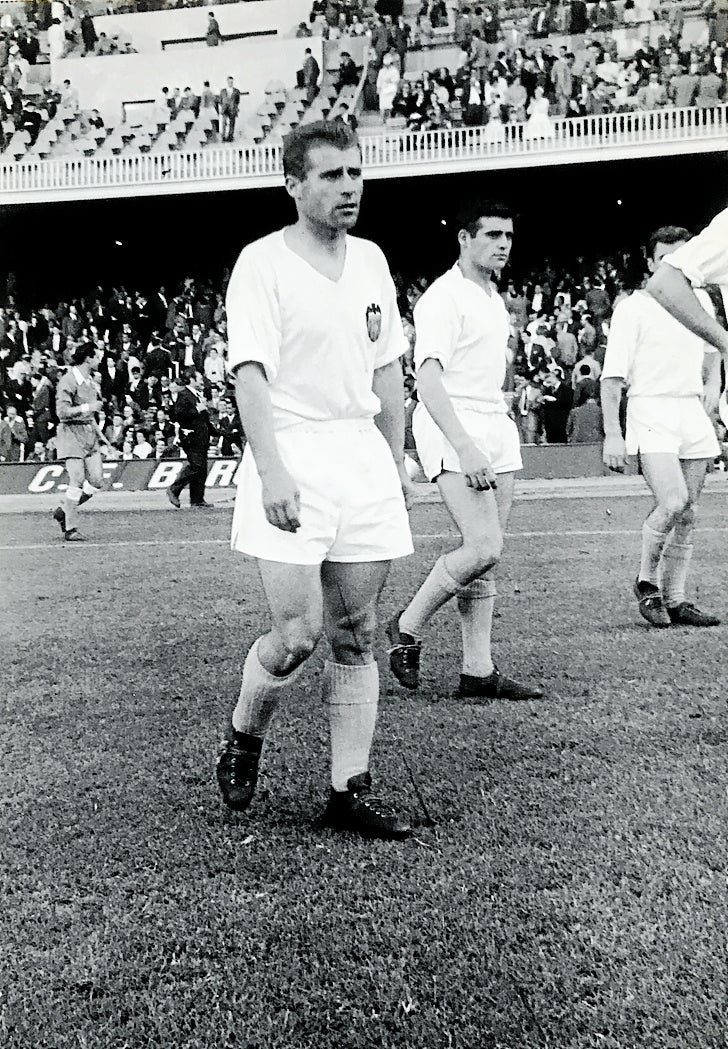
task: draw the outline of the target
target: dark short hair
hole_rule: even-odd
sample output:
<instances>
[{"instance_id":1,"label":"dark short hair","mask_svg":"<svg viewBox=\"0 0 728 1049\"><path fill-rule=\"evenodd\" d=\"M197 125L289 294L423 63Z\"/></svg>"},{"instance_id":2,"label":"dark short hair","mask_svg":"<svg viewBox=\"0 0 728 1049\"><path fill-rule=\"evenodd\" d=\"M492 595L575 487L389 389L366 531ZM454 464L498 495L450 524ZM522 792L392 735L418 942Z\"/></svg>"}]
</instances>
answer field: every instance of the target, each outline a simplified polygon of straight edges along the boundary
<instances>
[{"instance_id":1,"label":"dark short hair","mask_svg":"<svg viewBox=\"0 0 728 1049\"><path fill-rule=\"evenodd\" d=\"M654 231L650 237L648 243L648 256L652 259L658 244L663 244L670 245L689 240L693 237L690 231L683 227L675 226L663 226Z\"/></svg>"},{"instance_id":2,"label":"dark short hair","mask_svg":"<svg viewBox=\"0 0 728 1049\"><path fill-rule=\"evenodd\" d=\"M342 151L355 147L360 148L358 137L351 127L338 121L317 121L298 126L283 138L283 162L284 176L291 176L298 179L305 178L308 168L308 157L311 149L321 146L331 146Z\"/></svg>"},{"instance_id":3,"label":"dark short hair","mask_svg":"<svg viewBox=\"0 0 728 1049\"><path fill-rule=\"evenodd\" d=\"M480 227L480 219L489 218L515 219L515 213L509 205L501 201L486 199L480 199L468 202L461 207L456 217L456 229L458 233L462 230L466 230L471 237L476 235Z\"/></svg>"},{"instance_id":4,"label":"dark short hair","mask_svg":"<svg viewBox=\"0 0 728 1049\"><path fill-rule=\"evenodd\" d=\"M195 366L188 366L183 369L181 378L182 378L185 384L188 384L191 380L195 378L199 371L199 369Z\"/></svg>"},{"instance_id":5,"label":"dark short hair","mask_svg":"<svg viewBox=\"0 0 728 1049\"><path fill-rule=\"evenodd\" d=\"M85 341L78 345L73 352L72 357L73 364L77 366L83 364L86 360L95 356L97 352L96 346L91 342Z\"/></svg>"}]
</instances>

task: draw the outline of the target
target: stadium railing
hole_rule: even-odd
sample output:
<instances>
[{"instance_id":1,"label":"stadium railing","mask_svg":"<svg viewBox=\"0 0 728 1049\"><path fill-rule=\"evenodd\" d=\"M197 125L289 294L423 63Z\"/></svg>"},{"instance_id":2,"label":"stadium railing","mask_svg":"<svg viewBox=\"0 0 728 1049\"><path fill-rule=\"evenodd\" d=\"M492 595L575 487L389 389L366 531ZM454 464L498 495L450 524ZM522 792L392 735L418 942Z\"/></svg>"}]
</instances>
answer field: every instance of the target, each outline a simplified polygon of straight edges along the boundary
<instances>
[{"instance_id":1,"label":"stadium railing","mask_svg":"<svg viewBox=\"0 0 728 1049\"><path fill-rule=\"evenodd\" d=\"M624 147L624 157L641 155L640 148L646 145L658 146L701 144L709 148L724 149L728 136L728 102L712 108L671 108L552 120L553 134L546 138L528 138L525 123L502 125L502 141L492 141L487 127L466 127L423 132L390 131L360 138L365 169L375 176L377 168L409 168L437 164L445 171L457 169L458 163L477 161L479 166L497 158L532 160L554 164L579 160L578 154L613 147ZM5 203L13 203L13 195L44 191L102 191L110 188L195 184L197 189L222 180L234 180L242 187L248 180L252 186L274 183L282 174L281 144L238 147L234 144L196 150L67 159L46 159L0 162L0 195Z\"/></svg>"}]
</instances>

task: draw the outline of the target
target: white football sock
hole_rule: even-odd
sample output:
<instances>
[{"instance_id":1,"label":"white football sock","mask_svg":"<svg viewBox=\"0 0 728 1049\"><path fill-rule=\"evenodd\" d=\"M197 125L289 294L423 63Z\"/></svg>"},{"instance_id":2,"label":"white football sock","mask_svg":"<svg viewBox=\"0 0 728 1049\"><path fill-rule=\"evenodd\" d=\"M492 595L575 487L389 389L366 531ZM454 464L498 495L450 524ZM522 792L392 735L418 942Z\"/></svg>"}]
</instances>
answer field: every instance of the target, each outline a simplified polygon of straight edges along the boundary
<instances>
[{"instance_id":1,"label":"white football sock","mask_svg":"<svg viewBox=\"0 0 728 1049\"><path fill-rule=\"evenodd\" d=\"M639 576L640 581L648 582L658 586L659 567L660 559L669 533L656 531L645 521L642 527L642 549Z\"/></svg>"},{"instance_id":2,"label":"white football sock","mask_svg":"<svg viewBox=\"0 0 728 1049\"><path fill-rule=\"evenodd\" d=\"M485 677L491 674L494 668L491 652L491 635L495 598L497 593L495 581L487 575L478 578L459 590L457 596L457 603L461 627L463 650L462 673L473 676Z\"/></svg>"},{"instance_id":3,"label":"white football sock","mask_svg":"<svg viewBox=\"0 0 728 1049\"><path fill-rule=\"evenodd\" d=\"M399 624L400 631L416 638L421 638L429 620L435 612L451 599L460 589L460 585L449 573L445 564L445 555L442 555L435 563L429 574L400 617Z\"/></svg>"},{"instance_id":4,"label":"white football sock","mask_svg":"<svg viewBox=\"0 0 728 1049\"><path fill-rule=\"evenodd\" d=\"M232 715L232 722L234 730L259 737L264 737L284 691L299 677L305 664L302 664L287 675L281 676L274 675L264 668L258 656L258 648L261 640L259 637L251 647L244 663L241 687L238 701Z\"/></svg>"},{"instance_id":5,"label":"white football sock","mask_svg":"<svg viewBox=\"0 0 728 1049\"><path fill-rule=\"evenodd\" d=\"M661 581L660 586L665 604L670 607L674 607L686 600L686 583L693 550L693 544L689 543L678 542L676 535L664 548L661 561Z\"/></svg>"},{"instance_id":6,"label":"white football sock","mask_svg":"<svg viewBox=\"0 0 728 1049\"><path fill-rule=\"evenodd\" d=\"M66 526L66 531L70 531L76 528L78 515L78 507L82 494L82 489L74 486L68 485L62 501L62 506L65 514Z\"/></svg>"},{"instance_id":7,"label":"white football sock","mask_svg":"<svg viewBox=\"0 0 728 1049\"><path fill-rule=\"evenodd\" d=\"M379 693L378 665L375 661L361 665L346 665L326 660L324 665L323 694L328 704L332 763L331 784L335 791L345 791L351 778L369 770L370 752L376 724Z\"/></svg>"}]
</instances>

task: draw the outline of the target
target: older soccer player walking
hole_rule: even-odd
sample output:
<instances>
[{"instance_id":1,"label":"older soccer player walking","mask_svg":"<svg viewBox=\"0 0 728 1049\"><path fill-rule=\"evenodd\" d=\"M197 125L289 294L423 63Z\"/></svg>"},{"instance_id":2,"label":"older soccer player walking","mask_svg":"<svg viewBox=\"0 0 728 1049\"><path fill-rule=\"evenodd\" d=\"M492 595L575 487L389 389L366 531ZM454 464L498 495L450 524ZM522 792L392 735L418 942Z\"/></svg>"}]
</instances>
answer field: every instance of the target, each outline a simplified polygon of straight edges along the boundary
<instances>
[{"instance_id":1,"label":"older soccer player walking","mask_svg":"<svg viewBox=\"0 0 728 1049\"><path fill-rule=\"evenodd\" d=\"M324 631L332 648L324 670L324 696L328 704L331 748L331 790L325 818L331 826L369 836L398 839L411 834L409 823L371 793L370 752L376 725L379 684L372 646L376 623L376 604L392 560L413 552L404 494L411 486L404 466L404 392L400 358L406 347L393 281L383 254L374 244L348 235L358 216L363 187L361 153L356 135L344 124L319 122L296 128L284 141L285 186L297 209L297 222L245 247L234 269L227 294L230 370L234 374L237 403L248 440L243 458L232 527L232 548L256 558L270 613L271 629L255 641L246 657L240 694L217 766L218 783L226 805L243 812L253 799L263 742L277 706L293 686Z\"/></svg>"}]
</instances>

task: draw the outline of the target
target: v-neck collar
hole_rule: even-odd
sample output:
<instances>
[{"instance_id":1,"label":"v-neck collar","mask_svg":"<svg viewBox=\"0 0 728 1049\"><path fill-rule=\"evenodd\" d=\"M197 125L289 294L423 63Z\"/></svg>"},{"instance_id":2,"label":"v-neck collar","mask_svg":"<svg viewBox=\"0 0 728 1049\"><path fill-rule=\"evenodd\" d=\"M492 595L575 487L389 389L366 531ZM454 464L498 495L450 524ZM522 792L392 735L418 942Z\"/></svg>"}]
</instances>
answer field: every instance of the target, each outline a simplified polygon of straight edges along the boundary
<instances>
[{"instance_id":1,"label":"v-neck collar","mask_svg":"<svg viewBox=\"0 0 728 1049\"><path fill-rule=\"evenodd\" d=\"M348 246L348 237L345 241L345 253L343 265L339 277L334 279L321 272L318 268L296 251L288 242L286 238L286 230L290 227L287 227L280 231L281 239L286 251L298 259L304 265L316 274L323 280L333 286L338 286L343 279L346 270L349 257Z\"/></svg>"}]
</instances>

